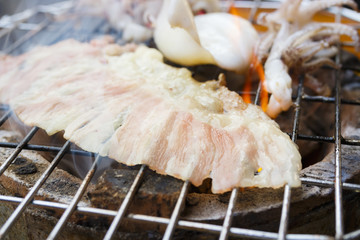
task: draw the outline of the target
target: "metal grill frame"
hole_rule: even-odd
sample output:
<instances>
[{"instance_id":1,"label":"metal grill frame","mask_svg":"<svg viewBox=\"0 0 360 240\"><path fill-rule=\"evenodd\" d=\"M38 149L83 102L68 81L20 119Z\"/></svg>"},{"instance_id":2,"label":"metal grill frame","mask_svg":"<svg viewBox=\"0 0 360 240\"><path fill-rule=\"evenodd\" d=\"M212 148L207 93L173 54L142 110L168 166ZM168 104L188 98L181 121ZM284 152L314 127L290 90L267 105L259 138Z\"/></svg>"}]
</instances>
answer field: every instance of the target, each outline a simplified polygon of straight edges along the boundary
<instances>
[{"instance_id":1,"label":"metal grill frame","mask_svg":"<svg viewBox=\"0 0 360 240\"><path fill-rule=\"evenodd\" d=\"M4 239L13 224L20 216L23 211L30 205L40 208L62 210L63 214L47 239L56 239L74 211L88 215L112 217L113 221L106 234L104 239L111 239L119 226L123 219L139 222L150 222L165 225L166 229L163 239L171 239L175 229L190 230L211 233L219 235L219 239L226 239L230 236L234 238L277 239L360 239L360 228L350 233L344 233L342 197L342 189L360 191L360 184L346 183L341 181L341 172L342 160L341 145L347 145L360 146L360 139L344 139L341 135L341 123L340 112L342 104L360 106L360 99L354 101L352 100L341 99L340 94L341 89L340 70L335 73L336 88L334 97L310 96L303 93L303 78L300 81L295 99L295 108L292 133L288 133L293 141L302 140L333 143L335 151L335 182L305 178L301 178L302 184L330 187L334 188L335 198L335 236L307 234L288 234L287 231L289 219L291 188L286 184L284 192L282 212L278 232L271 232L240 228L231 226L234 207L239 189L232 190L225 218L222 225L218 225L181 220L180 216L183 209L190 183L186 180L183 185L176 205L170 218L164 218L138 214L128 213L127 210L140 185L146 166L141 166L133 183L118 211L89 207L77 206L91 180L102 158L97 156L91 168L82 182L70 204L65 204L41 200L34 200L34 196L61 160L65 153L94 157L95 154L71 148L71 144L68 140L62 147L45 146L28 144L37 131L37 126L31 129L21 142L17 143L0 142L0 147L7 148L14 148L13 154L0 166L0 175L2 175L23 149L29 150L58 152L56 156L47 169L24 198L4 195L0 195L0 201L11 203L18 206L0 229L0 239ZM65 1L53 5L36 7L10 17L0 19L0 38L5 38L16 29L21 29L27 31L20 39L6 47L2 52L8 54L12 53L15 49L45 28L51 24L52 18L69 10L72 6L73 1ZM301 105L304 101L311 102L333 103L335 110L335 124L334 137L316 136L306 136L298 133L301 111ZM279 7L279 2L255 0L256 1L235 1L235 7L251 8L250 19L252 21L257 10L261 8L273 9ZM341 8L332 8L328 11L336 13L336 21L340 21L342 14L346 13L351 15L353 19L360 22L360 14L355 13L350 10ZM45 13L50 17L37 24L26 23L28 19L39 13ZM0 110L5 113L0 117L0 126L13 114L7 105L1 105ZM255 105L259 102L260 86L257 91L252 93L255 97ZM339 54L335 60L340 61ZM352 43L345 43L346 46Z\"/></svg>"}]
</instances>

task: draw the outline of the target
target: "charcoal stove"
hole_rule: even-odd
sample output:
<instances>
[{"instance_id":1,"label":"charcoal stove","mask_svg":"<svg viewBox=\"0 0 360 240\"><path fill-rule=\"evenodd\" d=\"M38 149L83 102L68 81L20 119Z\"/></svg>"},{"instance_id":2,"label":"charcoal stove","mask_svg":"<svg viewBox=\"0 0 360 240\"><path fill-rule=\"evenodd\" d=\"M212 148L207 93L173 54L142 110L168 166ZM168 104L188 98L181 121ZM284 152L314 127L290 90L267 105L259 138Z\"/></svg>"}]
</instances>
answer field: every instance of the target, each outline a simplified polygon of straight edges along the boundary
<instances>
[{"instance_id":1,"label":"charcoal stove","mask_svg":"<svg viewBox=\"0 0 360 240\"><path fill-rule=\"evenodd\" d=\"M20 139L12 136L0 136L1 154L5 157L0 166L1 185L0 190L0 206L1 218L0 238L74 239L117 238L140 239L147 238L180 239L184 238L261 239L360 239L360 214L358 210L360 203L360 175L357 166L360 160L360 144L359 135L342 134L342 121L348 117L341 114L342 109L352 109L356 123L359 124L360 100L359 95L348 98L342 96L342 83L345 71L358 73L360 69L356 66L347 66L344 62L342 69L331 71L335 82L335 96L312 96L304 92L303 79L300 79L294 99L295 107L290 118L292 129L289 133L293 141L309 143L315 142L330 145L333 150L323 161L311 165L302 171L302 189L291 189L287 186L279 190L264 189L259 196L259 189L234 189L231 193L220 196L209 194L204 198L193 192L190 182L175 182L178 189L176 198L171 205L168 216L140 213L136 211L135 199L140 192L148 170L145 165L130 170L134 173L132 180L127 186L126 191L120 199L114 197L114 202L118 200L116 210L89 204L87 197L94 185L91 181L96 171L103 159L98 155L80 150L67 141L62 145L32 143L33 139L41 130L36 127L25 131L25 136ZM70 37L85 42L108 33L118 39L122 35L111 28L104 19L86 16L73 16L73 1L66 1L48 5L38 6L11 16L1 17L0 22L0 47L3 54L21 54L36 44L48 45ZM54 155L50 163L41 162L42 169L38 173L30 186L16 185L17 193L6 191L9 175L5 174L26 156L18 157L28 151L37 154L35 158L41 158L43 153L50 153ZM302 115L306 110L306 106L314 103L332 107L332 136L302 134L300 130L303 124ZM68 153L91 159L92 165L82 180L63 172L56 167ZM280 5L275 1L235 1L236 7L250 9L249 17L252 21L257 11L264 9L274 9ZM70 182L71 188L65 200L55 196L41 195L42 190L52 184L55 185L53 192ZM360 22L360 15L352 10L340 8L333 8L328 10L335 15L335 20L339 22L344 15L356 22ZM8 106L2 105L0 123L3 127L13 114ZM222 209L211 212L215 217L205 214L193 214L214 205ZM271 206L264 210L258 222L262 206L269 195L272 199L267 201ZM259 103L259 89L251 93L255 103ZM325 229L319 230L310 225L330 225ZM141 234L136 226L147 225ZM253 208L250 214L243 213L245 208ZM258 205L256 197L266 199ZM340 53L337 57L338 64L343 61ZM32 157L28 156L24 161L30 161ZM40 223L49 220L48 224ZM352 45L345 41L344 45ZM320 219L326 215L326 220ZM125 233L129 228L131 233ZM205 198L208 203L204 204Z\"/></svg>"}]
</instances>

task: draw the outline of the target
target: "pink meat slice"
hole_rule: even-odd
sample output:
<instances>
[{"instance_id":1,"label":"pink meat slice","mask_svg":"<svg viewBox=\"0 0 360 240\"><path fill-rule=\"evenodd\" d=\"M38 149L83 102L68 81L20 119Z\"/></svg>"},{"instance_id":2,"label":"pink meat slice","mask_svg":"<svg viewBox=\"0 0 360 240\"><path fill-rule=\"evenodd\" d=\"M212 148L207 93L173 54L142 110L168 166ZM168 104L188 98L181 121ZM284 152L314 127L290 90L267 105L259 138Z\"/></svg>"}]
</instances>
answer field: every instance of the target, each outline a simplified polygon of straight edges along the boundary
<instances>
[{"instance_id":1,"label":"pink meat slice","mask_svg":"<svg viewBox=\"0 0 360 240\"><path fill-rule=\"evenodd\" d=\"M127 165L145 164L160 174L166 174L185 180L189 180L198 187L207 178L212 178L212 192L223 193L235 187L280 187L286 184L293 186L300 186L299 173L301 166L301 158L296 146L285 133L281 132L277 124L266 116L258 106L244 103L242 98L214 80L203 83L196 82L187 69L172 67L164 63L162 55L156 50L143 46L127 48L100 41L81 43L74 40L67 40L48 47L39 47L19 57L3 56L0 60L0 91L2 103L9 104L21 120L27 125L42 127L50 135L63 130L65 138L73 142L85 150L108 156Z\"/></svg>"}]
</instances>

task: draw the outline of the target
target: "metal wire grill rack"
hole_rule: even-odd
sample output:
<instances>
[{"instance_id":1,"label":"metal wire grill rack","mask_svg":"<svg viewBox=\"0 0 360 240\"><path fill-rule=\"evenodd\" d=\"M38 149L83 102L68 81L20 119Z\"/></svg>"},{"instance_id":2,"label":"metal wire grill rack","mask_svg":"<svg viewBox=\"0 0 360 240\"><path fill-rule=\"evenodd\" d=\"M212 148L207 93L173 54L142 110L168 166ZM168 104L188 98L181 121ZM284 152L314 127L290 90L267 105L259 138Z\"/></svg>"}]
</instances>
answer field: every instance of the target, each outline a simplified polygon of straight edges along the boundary
<instances>
[{"instance_id":1,"label":"metal wire grill rack","mask_svg":"<svg viewBox=\"0 0 360 240\"><path fill-rule=\"evenodd\" d=\"M151 222L166 226L166 230L162 239L171 239L175 229L212 233L220 239L234 238L275 239L354 239L360 238L360 228L354 231L345 233L344 228L342 198L343 189L354 191L360 191L360 184L342 182L341 170L342 166L342 145L352 145L356 148L360 146L360 139L346 139L341 136L341 118L340 113L342 105L360 106L360 99L354 100L342 99L340 95L341 87L340 69L336 73L336 91L334 97L311 96L304 94L304 87L301 79L295 99L295 109L293 121L293 130L289 134L294 142L300 140L333 143L335 151L335 181L320 180L305 177L301 179L303 184L329 187L334 188L335 210L335 236L307 234L291 234L287 232L291 206L291 195L292 189L285 185L282 212L278 232L273 232L241 228L232 226L232 219L236 200L240 189L234 189L231 193L225 218L222 225L213 224L182 220L181 215L190 184L187 180L183 185L175 207L170 218L158 217L132 213L127 210L141 183L146 167L141 166L124 200L117 211L91 207L84 207L78 205L98 166L102 159L100 156L96 156L94 163L82 182L70 204L66 204L43 200L34 200L35 195L62 159L65 153L70 152L74 154L94 157L95 154L73 149L70 142L66 142L62 147L28 144L38 130L37 126L32 128L20 143L0 142L0 147L14 149L13 153L0 167L0 175L2 175L23 149L39 151L49 151L58 153L48 168L37 181L25 197L20 197L4 195L0 195L0 201L16 205L16 209L0 228L0 238L4 239L12 226L26 209L30 206L37 208L54 209L63 211L62 215L49 235L48 239L57 239L73 212L94 216L105 216L113 218L112 223L103 239L111 239L124 219L141 223ZM0 44L3 54L17 54L19 46L29 45L31 47L30 41L45 44L51 44L59 40L59 37L68 38L69 34L68 28L57 29L54 17L71 10L73 1L65 1L50 5L33 8L12 16L2 17L0 21ZM299 127L303 102L319 102L333 105L335 110L335 128L333 137L319 136L310 136L299 134ZM280 4L275 1L235 1L236 7L252 8L250 16L251 20L258 9L265 8L275 8ZM12 110L5 106L1 106L2 114L0 121L1 126L12 114ZM55 28L53 39L44 39L40 38L43 30ZM76 36L82 40L88 40L86 34L80 34ZM338 18L346 11L339 8L336 12ZM253 93L255 97L255 103L258 103L259 91ZM95 20L100 29L103 22ZM22 31L21 37L15 36L17 31ZM354 19L360 16L351 12ZM98 35L103 34L99 30ZM340 61L339 55L336 61Z\"/></svg>"}]
</instances>

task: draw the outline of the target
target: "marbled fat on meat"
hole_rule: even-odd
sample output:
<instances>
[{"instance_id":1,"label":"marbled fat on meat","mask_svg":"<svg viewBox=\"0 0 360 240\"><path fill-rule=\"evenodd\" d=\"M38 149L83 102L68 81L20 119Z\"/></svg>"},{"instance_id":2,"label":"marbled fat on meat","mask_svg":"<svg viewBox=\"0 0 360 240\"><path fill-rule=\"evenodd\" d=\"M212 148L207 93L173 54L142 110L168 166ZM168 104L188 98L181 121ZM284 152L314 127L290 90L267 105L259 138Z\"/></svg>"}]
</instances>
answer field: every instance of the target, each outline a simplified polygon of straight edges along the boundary
<instances>
[{"instance_id":1,"label":"marbled fat on meat","mask_svg":"<svg viewBox=\"0 0 360 240\"><path fill-rule=\"evenodd\" d=\"M86 150L110 157L126 165L146 164L158 173L171 175L184 180L188 179L196 186L200 185L205 178L212 178L212 192L217 193L228 191L235 187L280 187L287 183L291 186L300 186L299 174L301 167L301 158L296 145L290 139L258 106L244 103L241 97L215 81L200 83L191 78L191 72L184 68L175 68L163 63L163 57L157 50L142 46L133 51L126 51L122 55L112 54L122 47L97 42L83 43L72 40L67 40L49 47L38 47L23 55L16 57L6 56L1 58L0 73L0 92L2 102L10 105L25 124L44 128L49 135L64 130L64 137Z\"/></svg>"}]
</instances>

